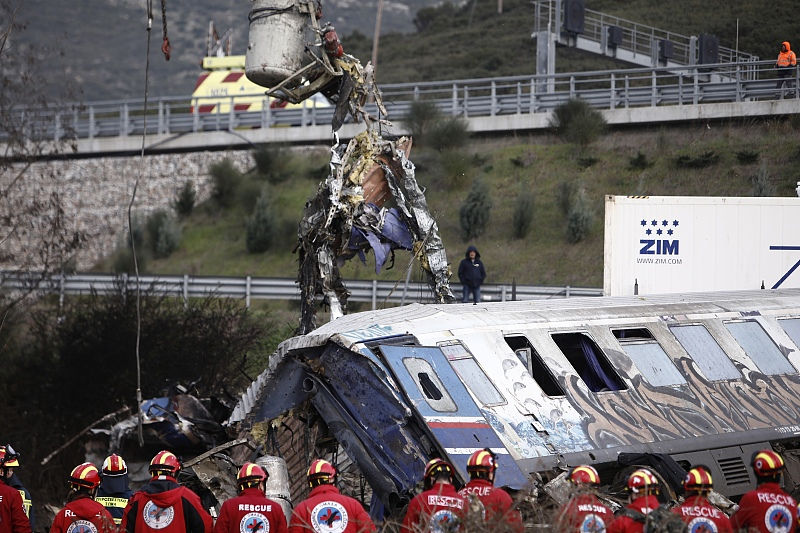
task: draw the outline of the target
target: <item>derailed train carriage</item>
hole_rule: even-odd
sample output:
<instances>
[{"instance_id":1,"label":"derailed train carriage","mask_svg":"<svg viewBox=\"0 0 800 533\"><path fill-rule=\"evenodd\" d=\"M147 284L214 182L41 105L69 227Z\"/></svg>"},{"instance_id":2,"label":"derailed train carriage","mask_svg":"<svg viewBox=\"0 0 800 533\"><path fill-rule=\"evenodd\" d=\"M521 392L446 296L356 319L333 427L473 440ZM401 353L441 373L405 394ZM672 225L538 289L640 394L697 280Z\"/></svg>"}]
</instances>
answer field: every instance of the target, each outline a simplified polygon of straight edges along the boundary
<instances>
[{"instance_id":1,"label":"derailed train carriage","mask_svg":"<svg viewBox=\"0 0 800 533\"><path fill-rule=\"evenodd\" d=\"M790 489L800 477L800 374L800 289L743 292L527 301L465 305L420 304L344 316L305 335L284 341L270 361L270 367L251 385L229 421L245 424L270 420L301 406L312 409L324 423L325 429L363 474L372 490L371 514L377 517L400 508L413 491L430 456L448 457L464 478L466 458L475 450L490 447L500 456L497 484L516 489L546 482L569 466L591 463L607 474L620 470L619 455L626 452L667 454L684 466L700 463L709 466L719 492L733 498L756 485L748 463L754 451L770 447L785 453Z\"/></svg>"}]
</instances>

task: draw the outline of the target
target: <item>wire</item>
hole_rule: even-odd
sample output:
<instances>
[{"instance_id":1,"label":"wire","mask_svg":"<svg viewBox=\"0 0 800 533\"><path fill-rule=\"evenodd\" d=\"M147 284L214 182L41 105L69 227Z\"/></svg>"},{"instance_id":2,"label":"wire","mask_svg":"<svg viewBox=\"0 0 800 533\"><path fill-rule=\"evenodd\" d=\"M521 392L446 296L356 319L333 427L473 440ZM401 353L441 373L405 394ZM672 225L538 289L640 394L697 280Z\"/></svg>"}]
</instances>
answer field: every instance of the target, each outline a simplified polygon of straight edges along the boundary
<instances>
[{"instance_id":1,"label":"wire","mask_svg":"<svg viewBox=\"0 0 800 533\"><path fill-rule=\"evenodd\" d=\"M137 382L136 394L137 406L137 434L140 447L144 447L143 430L143 416L141 408L142 403L141 380L140 348L141 330L141 304L140 277L132 220L132 210L135 200L140 178L144 172L145 165L144 160L147 126L148 94L151 32L153 19L152 8L152 0L147 0L146 55L145 79L144 88L144 107L142 141L140 157L140 171L135 180L130 202L127 211L129 238L132 251L136 281L136 340L135 347Z\"/></svg>"}]
</instances>

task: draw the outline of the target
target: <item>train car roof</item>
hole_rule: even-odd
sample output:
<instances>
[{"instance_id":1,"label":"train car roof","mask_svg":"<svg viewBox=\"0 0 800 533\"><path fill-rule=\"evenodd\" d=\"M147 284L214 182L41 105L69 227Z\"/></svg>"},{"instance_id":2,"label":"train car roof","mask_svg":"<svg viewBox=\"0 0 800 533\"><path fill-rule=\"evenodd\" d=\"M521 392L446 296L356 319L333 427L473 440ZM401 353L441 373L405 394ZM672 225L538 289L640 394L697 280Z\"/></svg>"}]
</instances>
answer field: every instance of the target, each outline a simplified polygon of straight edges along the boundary
<instances>
[{"instance_id":1,"label":"train car roof","mask_svg":"<svg viewBox=\"0 0 800 533\"><path fill-rule=\"evenodd\" d=\"M622 297L582 297L469 304L414 304L347 315L326 324L304 336L288 339L279 346L278 352L282 354L300 349L320 346L331 340L346 347L360 341L403 334L417 334L449 330L460 330L493 327L513 328L515 325L620 318L652 317L697 314L763 311L800 308L800 289L765 290L649 295Z\"/></svg>"}]
</instances>

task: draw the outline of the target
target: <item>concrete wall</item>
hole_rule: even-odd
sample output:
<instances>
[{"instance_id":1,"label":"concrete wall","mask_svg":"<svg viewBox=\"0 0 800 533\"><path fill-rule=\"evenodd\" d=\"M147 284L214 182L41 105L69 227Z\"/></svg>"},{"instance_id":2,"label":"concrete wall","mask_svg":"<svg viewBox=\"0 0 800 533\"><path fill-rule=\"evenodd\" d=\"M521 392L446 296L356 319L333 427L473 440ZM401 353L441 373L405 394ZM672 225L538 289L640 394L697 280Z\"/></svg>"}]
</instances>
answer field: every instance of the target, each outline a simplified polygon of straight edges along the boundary
<instances>
[{"instance_id":1,"label":"concrete wall","mask_svg":"<svg viewBox=\"0 0 800 533\"><path fill-rule=\"evenodd\" d=\"M137 176L141 176L133 210L147 214L159 208L170 209L170 205L186 181L194 182L198 203L208 198L211 192L211 181L208 173L210 165L225 158L231 159L237 168L244 171L254 166L250 150L233 151L199 152L146 156L143 160L138 157L110 157L37 163L25 172L24 177L13 186L8 197L0 200L0 216L5 209L17 210L23 207L27 199L45 196L56 190L62 195L64 209L70 228L85 231L87 242L76 258L76 268L81 269L89 268L111 253L126 235L127 221L127 208ZM17 256L36 246L44 237L27 225L18 229L16 234L0 245L3 255ZM5 189L19 170L18 166L0 175L0 190ZM14 264L0 262L0 268L15 268ZM8 232L8 228L0 228L2 239Z\"/></svg>"}]
</instances>

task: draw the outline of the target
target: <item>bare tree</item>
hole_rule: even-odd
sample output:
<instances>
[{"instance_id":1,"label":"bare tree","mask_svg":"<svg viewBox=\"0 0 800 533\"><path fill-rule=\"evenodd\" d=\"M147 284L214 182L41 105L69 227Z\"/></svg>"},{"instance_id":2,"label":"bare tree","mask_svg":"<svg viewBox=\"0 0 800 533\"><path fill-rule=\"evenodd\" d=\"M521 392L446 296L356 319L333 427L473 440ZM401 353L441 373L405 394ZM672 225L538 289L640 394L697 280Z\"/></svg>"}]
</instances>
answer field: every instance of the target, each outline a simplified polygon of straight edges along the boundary
<instances>
[{"instance_id":1,"label":"bare tree","mask_svg":"<svg viewBox=\"0 0 800 533\"><path fill-rule=\"evenodd\" d=\"M48 161L75 150L74 135L67 124L62 125L58 118L69 108L63 103L68 96L68 88L58 98L48 94L43 73L38 70L41 54L52 52L43 47L25 47L18 38L27 26L19 20L23 0L0 0L0 78L0 270L0 280L11 277L24 278L24 285L11 290L0 284L0 331L5 324L14 308L35 291L53 272L62 270L84 241L82 233L71 228L65 209L65 200L58 187L63 167Z\"/></svg>"}]
</instances>

